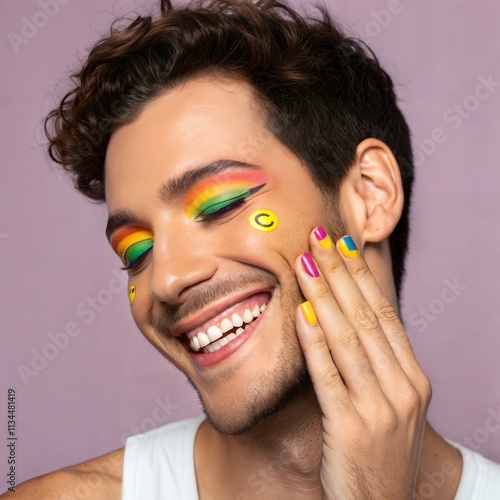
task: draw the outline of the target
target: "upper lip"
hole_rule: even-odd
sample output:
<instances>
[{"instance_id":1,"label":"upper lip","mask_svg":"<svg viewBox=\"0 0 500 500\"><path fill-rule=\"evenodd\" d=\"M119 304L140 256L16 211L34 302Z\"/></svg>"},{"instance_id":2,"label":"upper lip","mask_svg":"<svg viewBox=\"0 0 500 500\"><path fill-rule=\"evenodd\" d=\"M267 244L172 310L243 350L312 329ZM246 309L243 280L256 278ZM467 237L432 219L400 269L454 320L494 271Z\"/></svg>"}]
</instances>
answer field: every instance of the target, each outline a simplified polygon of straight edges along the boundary
<instances>
[{"instance_id":1,"label":"upper lip","mask_svg":"<svg viewBox=\"0 0 500 500\"><path fill-rule=\"evenodd\" d=\"M258 293L265 292L271 292L271 290L268 286L267 288L261 288L241 293L240 295L229 297L216 304L212 305L196 316L189 321L183 323L179 323L172 328L172 332L174 336L180 336L190 331L199 327L211 319L240 302Z\"/></svg>"}]
</instances>

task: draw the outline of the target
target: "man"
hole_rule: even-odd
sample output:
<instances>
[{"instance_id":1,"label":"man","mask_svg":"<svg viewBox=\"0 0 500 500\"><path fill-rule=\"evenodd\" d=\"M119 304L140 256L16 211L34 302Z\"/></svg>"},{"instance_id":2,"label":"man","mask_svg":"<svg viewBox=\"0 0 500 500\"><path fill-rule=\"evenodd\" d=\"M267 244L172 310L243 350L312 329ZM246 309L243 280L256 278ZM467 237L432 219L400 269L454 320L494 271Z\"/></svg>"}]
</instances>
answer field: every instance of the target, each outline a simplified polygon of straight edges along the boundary
<instances>
[{"instance_id":1,"label":"man","mask_svg":"<svg viewBox=\"0 0 500 500\"><path fill-rule=\"evenodd\" d=\"M77 85L47 119L51 156L74 175L77 188L91 199L105 200L110 214L106 234L130 275L129 298L134 319L145 337L186 375L199 394L206 418L181 422L129 440L125 449L24 483L15 493L21 498L199 498L203 499L302 498L362 499L367 498L494 498L500 490L500 468L466 449L458 450L438 435L425 420L432 387L416 361L398 315L398 298L404 269L413 168L408 127L397 106L391 80L365 48L342 35L325 13L320 21L306 21L289 8L276 2L219 1L178 9L163 1L160 19L141 18L95 45L77 78Z\"/></svg>"}]
</instances>

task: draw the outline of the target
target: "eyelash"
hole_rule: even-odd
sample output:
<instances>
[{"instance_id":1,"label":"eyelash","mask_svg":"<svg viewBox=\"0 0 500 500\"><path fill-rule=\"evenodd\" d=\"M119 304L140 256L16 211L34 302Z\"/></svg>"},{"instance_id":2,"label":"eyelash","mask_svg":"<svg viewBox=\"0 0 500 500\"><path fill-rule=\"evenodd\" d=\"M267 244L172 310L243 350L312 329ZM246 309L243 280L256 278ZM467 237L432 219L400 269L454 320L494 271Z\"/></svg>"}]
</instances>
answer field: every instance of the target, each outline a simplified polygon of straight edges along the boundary
<instances>
[{"instance_id":1,"label":"eyelash","mask_svg":"<svg viewBox=\"0 0 500 500\"><path fill-rule=\"evenodd\" d=\"M216 220L221 217L225 214L230 212L234 210L242 205L246 202L246 198L240 198L224 206L220 209L209 214L203 216L199 216L198 222L207 222L211 221Z\"/></svg>"},{"instance_id":2,"label":"eyelash","mask_svg":"<svg viewBox=\"0 0 500 500\"><path fill-rule=\"evenodd\" d=\"M224 215L242 206L246 202L247 198L258 191L266 185L262 183L262 185L249 189L247 193L245 193L244 197L238 197L226 200L224 202L220 202L220 204L228 202L228 204L223 206L222 208L211 213L204 215L200 214L197 222L208 222L213 221L218 219Z\"/></svg>"},{"instance_id":3,"label":"eyelash","mask_svg":"<svg viewBox=\"0 0 500 500\"><path fill-rule=\"evenodd\" d=\"M253 188L249 189L243 198L239 197L233 198L234 202L230 199L220 203L224 203L228 202L228 204L223 206L218 210L206 215L200 215L197 221L200 222L208 222L216 220L228 213L240 207L246 202L247 198L258 191L266 185L264 184ZM145 250L136 258L126 262L126 264L120 269L131 272L136 271L148 255L153 247L153 240L144 240L133 244L124 252L125 256L135 245L143 244L151 241L151 246Z\"/></svg>"}]
</instances>

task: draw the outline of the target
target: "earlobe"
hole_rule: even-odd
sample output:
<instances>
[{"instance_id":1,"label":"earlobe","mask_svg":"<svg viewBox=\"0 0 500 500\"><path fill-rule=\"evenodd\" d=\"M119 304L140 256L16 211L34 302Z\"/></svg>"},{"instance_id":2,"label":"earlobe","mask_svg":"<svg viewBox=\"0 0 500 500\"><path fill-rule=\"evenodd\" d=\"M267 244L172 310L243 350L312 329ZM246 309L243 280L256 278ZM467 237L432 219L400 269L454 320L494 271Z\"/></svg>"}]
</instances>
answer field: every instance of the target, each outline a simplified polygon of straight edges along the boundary
<instances>
[{"instance_id":1,"label":"earlobe","mask_svg":"<svg viewBox=\"0 0 500 500\"><path fill-rule=\"evenodd\" d=\"M365 210L365 223L362 232L362 238L364 242L378 243L389 237L400 218L403 209L404 197L399 166L390 148L383 142L377 139L370 138L361 142L357 148L357 166L362 180L358 184L358 195L363 199Z\"/></svg>"}]
</instances>

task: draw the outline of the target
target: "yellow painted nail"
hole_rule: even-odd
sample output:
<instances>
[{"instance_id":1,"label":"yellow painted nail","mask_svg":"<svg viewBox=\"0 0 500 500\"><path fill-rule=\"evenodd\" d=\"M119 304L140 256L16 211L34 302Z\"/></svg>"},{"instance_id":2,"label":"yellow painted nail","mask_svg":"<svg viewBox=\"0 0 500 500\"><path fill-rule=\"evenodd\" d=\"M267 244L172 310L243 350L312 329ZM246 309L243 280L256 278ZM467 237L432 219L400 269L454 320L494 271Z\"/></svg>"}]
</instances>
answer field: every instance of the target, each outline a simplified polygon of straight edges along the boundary
<instances>
[{"instance_id":1,"label":"yellow painted nail","mask_svg":"<svg viewBox=\"0 0 500 500\"><path fill-rule=\"evenodd\" d=\"M301 304L301 311L309 325L313 326L317 324L317 318L314 310L310 302L308 301L307 301Z\"/></svg>"},{"instance_id":2,"label":"yellow painted nail","mask_svg":"<svg viewBox=\"0 0 500 500\"><path fill-rule=\"evenodd\" d=\"M347 258L351 259L356 257L360 254L354 242L350 236L346 236L339 240L338 245L339 251Z\"/></svg>"},{"instance_id":3,"label":"yellow painted nail","mask_svg":"<svg viewBox=\"0 0 500 500\"><path fill-rule=\"evenodd\" d=\"M333 248L333 244L331 239L326 232L323 227L319 226L314 230L314 234L318 242L321 247L327 250L331 250Z\"/></svg>"}]
</instances>

